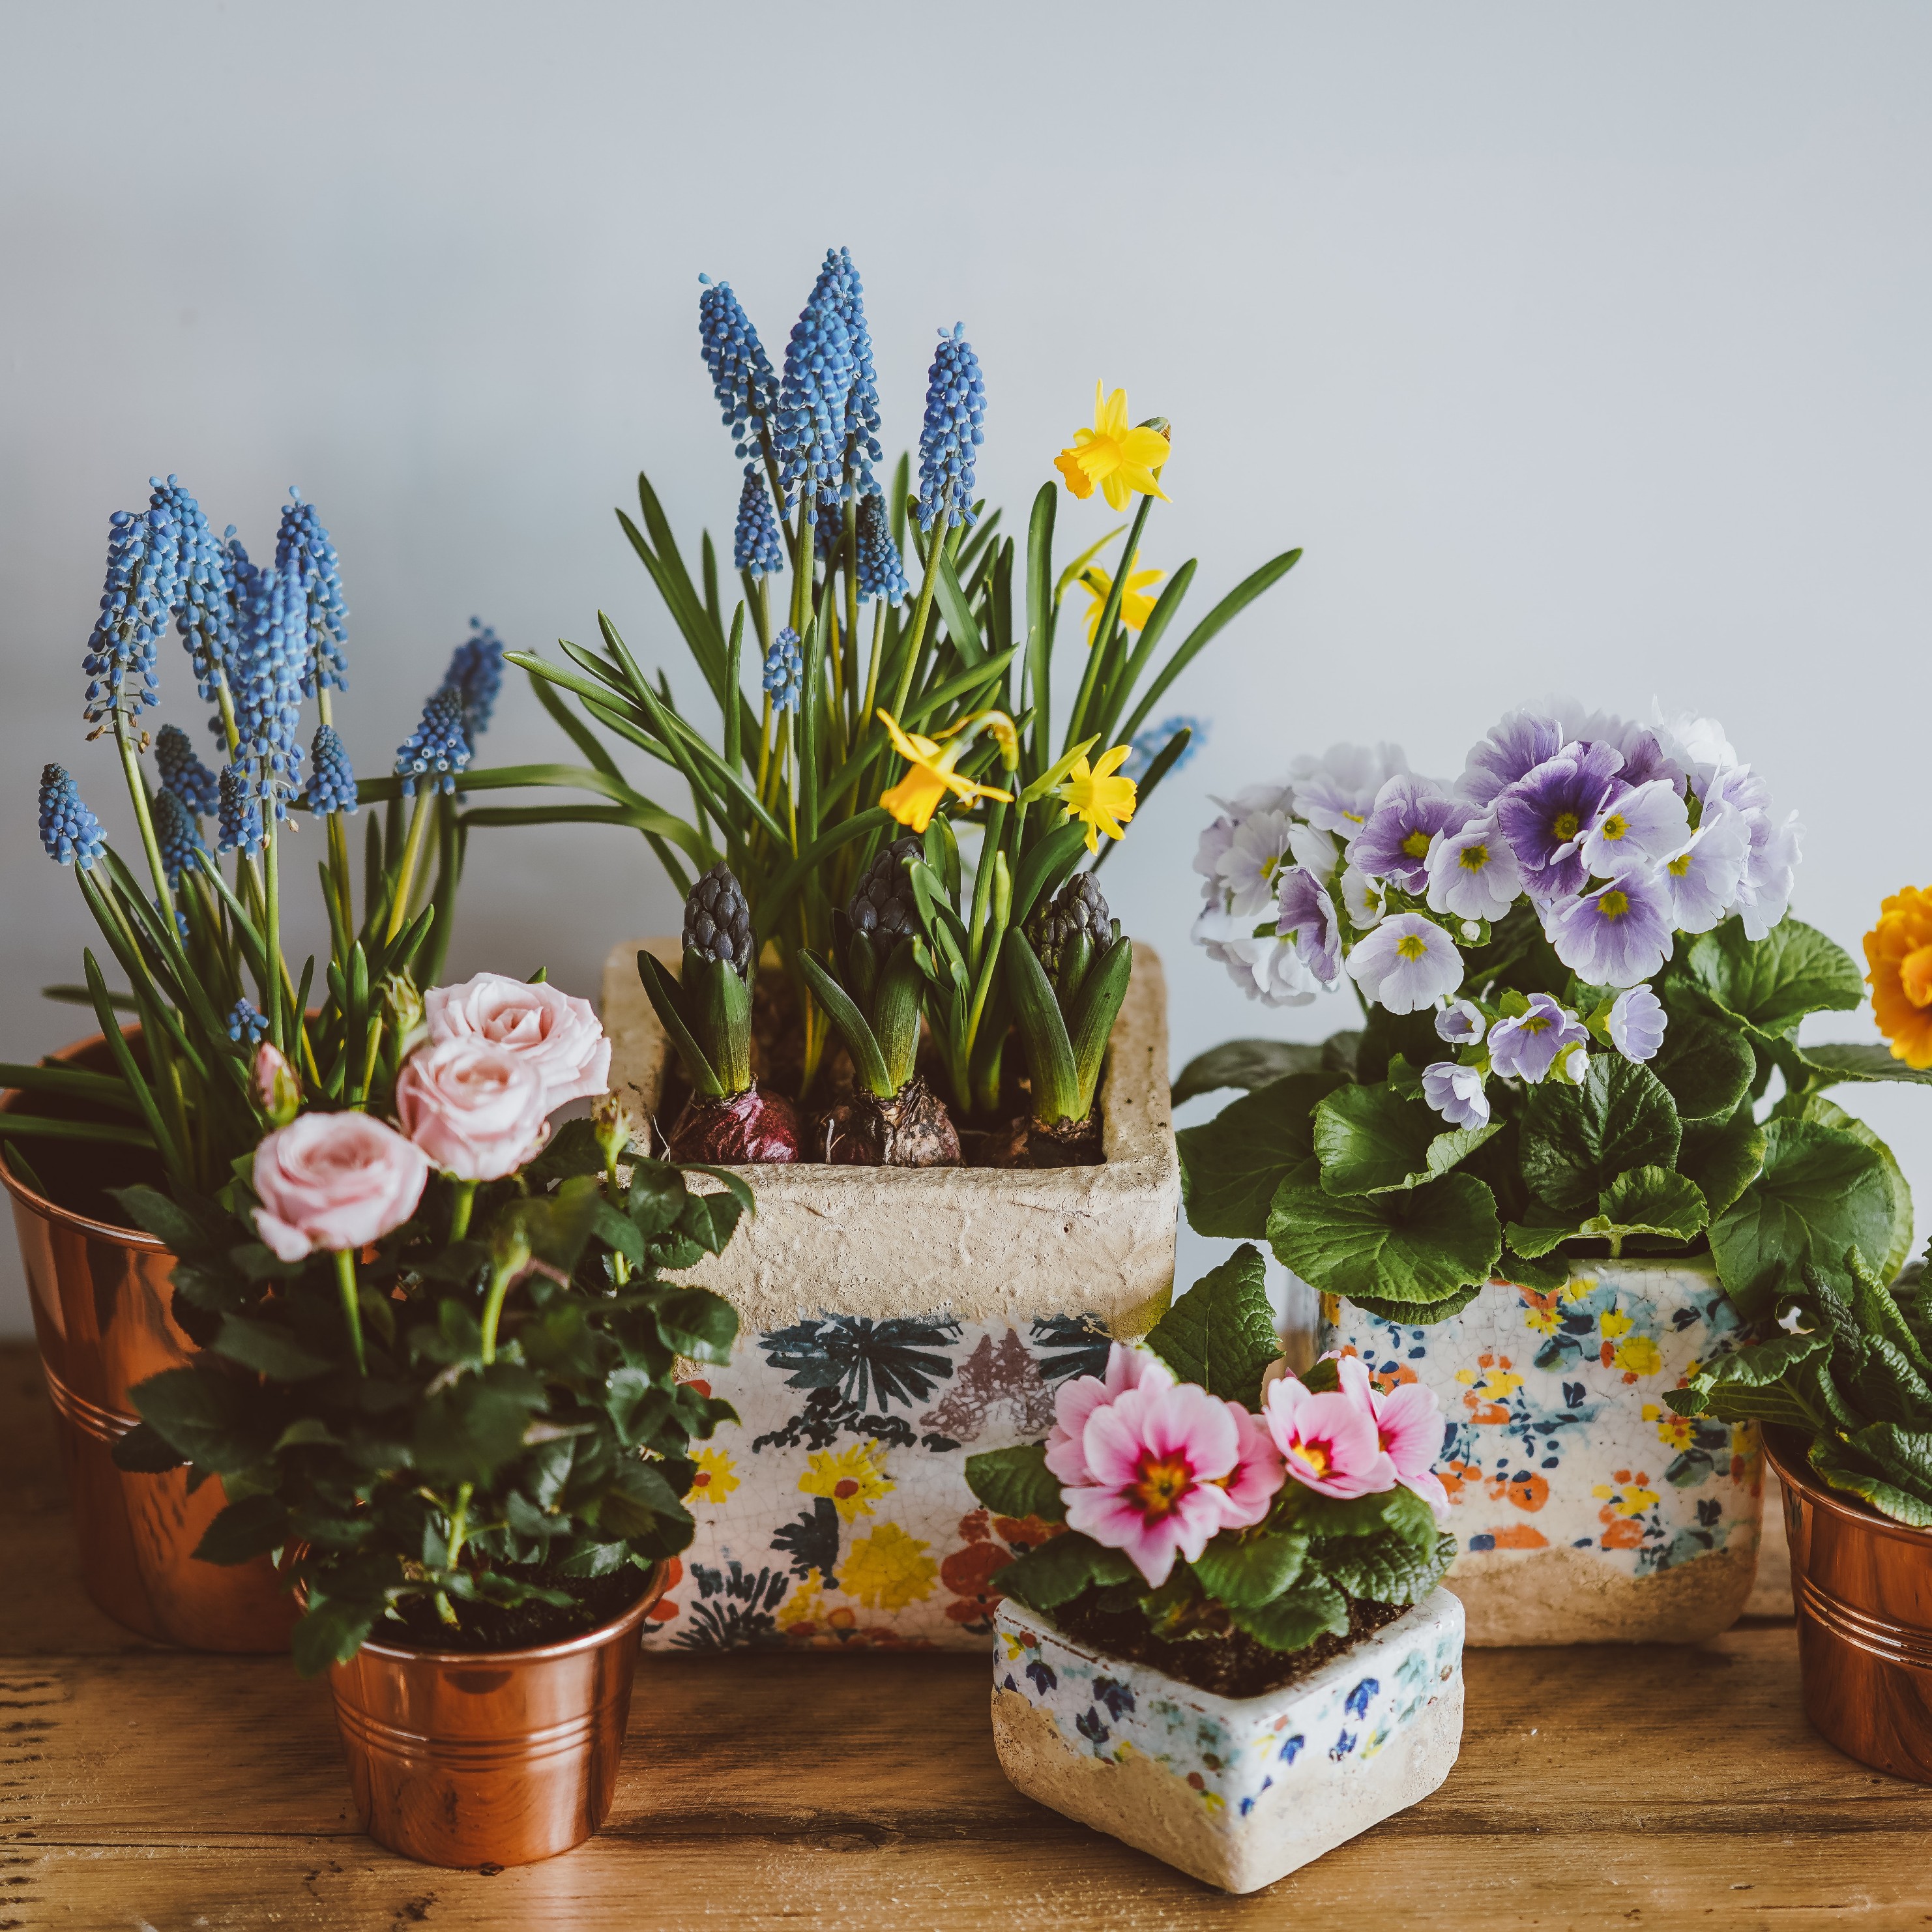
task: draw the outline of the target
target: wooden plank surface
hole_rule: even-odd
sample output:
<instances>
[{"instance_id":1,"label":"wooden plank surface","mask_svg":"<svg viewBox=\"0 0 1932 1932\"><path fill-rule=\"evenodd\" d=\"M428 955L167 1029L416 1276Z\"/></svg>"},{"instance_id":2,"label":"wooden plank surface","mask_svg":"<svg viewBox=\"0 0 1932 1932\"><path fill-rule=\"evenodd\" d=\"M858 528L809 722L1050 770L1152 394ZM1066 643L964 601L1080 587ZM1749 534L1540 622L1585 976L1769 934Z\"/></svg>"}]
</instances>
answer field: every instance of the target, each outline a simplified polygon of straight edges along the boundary
<instances>
[{"instance_id":1,"label":"wooden plank surface","mask_svg":"<svg viewBox=\"0 0 1932 1932\"><path fill-rule=\"evenodd\" d=\"M1814 1736L1798 1710L1795 1644L1789 1624L1758 1624L1697 1648L1472 1652L1462 1756L1436 1796L1264 1893L1232 1900L1018 1797L998 1772L987 1724L989 1666L970 1657L749 1657L643 1660L616 1808L602 1836L559 1861L494 1874L422 1868L378 1850L356 1829L324 1687L298 1681L284 1662L167 1652L121 1632L80 1600L34 1364L17 1349L0 1358L8 1588L0 1594L0 1932L262 1928L620 1928L1104 1926L1115 1932L1200 1924L1465 1928L1932 1926L1932 1793L1857 1767Z\"/></svg>"}]
</instances>

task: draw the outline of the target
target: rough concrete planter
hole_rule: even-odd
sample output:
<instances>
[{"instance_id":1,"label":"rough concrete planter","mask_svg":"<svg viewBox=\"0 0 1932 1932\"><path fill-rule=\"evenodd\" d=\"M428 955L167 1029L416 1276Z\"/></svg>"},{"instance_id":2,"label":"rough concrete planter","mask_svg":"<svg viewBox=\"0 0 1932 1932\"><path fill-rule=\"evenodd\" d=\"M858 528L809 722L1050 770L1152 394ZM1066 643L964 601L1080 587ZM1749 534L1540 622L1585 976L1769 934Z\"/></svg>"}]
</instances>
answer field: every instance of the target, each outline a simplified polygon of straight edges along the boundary
<instances>
[{"instance_id":1,"label":"rough concrete planter","mask_svg":"<svg viewBox=\"0 0 1932 1932\"><path fill-rule=\"evenodd\" d=\"M1246 1892L1268 1885L1425 1797L1442 1784L1459 1754L1463 1711L1462 1606L1440 1588L1420 1605L1299 1682L1256 1697L1237 1700L1208 1693L1066 1636L1042 1615L1008 1602L998 1612L992 1714L996 1744L1006 1774L1024 1794L1230 1892Z\"/></svg>"},{"instance_id":2,"label":"rough concrete planter","mask_svg":"<svg viewBox=\"0 0 1932 1932\"><path fill-rule=\"evenodd\" d=\"M992 1572L1044 1527L989 1516L968 1490L962 1467L968 1454L1045 1436L1058 1380L1103 1367L1107 1340L1144 1333L1172 1295L1179 1182L1168 1095L1164 982L1157 956L1137 942L1132 982L1112 1036L1101 1096L1106 1160L1099 1166L1046 1171L870 1169L815 1164L745 1168L758 1209L696 1278L733 1301L743 1324L733 1363L705 1376L742 1419L700 1448L696 1539L647 1629L647 1644L702 1649L778 1643L816 1647L922 1643L976 1649L992 1627ZM613 950L604 968L603 1016L614 1045L611 1087L647 1117L656 1117L669 1049L638 979L634 956L646 944L675 969L675 942L632 940Z\"/></svg>"},{"instance_id":3,"label":"rough concrete planter","mask_svg":"<svg viewBox=\"0 0 1932 1932\"><path fill-rule=\"evenodd\" d=\"M1566 1286L1548 1294L1492 1282L1459 1316L1430 1327L1396 1325L1324 1295L1316 1346L1358 1353L1383 1384L1418 1379L1436 1390L1447 1422L1437 1467L1449 1490L1462 1551L1447 1580L1467 1608L1468 1642L1474 1646L1697 1641L1728 1628L1743 1611L1756 1576L1763 1467L1758 1428L1677 1418L1661 1399L1697 1364L1728 1353L1740 1340L1737 1317L1708 1264L1642 1258L1576 1266Z\"/></svg>"}]
</instances>

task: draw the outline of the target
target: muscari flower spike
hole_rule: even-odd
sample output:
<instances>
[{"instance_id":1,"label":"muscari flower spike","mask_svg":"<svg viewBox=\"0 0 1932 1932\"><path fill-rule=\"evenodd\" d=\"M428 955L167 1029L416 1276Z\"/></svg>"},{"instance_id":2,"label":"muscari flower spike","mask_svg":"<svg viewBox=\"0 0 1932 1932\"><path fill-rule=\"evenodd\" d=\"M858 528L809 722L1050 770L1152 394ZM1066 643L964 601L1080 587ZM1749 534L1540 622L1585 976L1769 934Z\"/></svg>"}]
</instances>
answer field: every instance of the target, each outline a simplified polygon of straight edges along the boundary
<instances>
[{"instance_id":1,"label":"muscari flower spike","mask_svg":"<svg viewBox=\"0 0 1932 1932\"><path fill-rule=\"evenodd\" d=\"M442 688L455 690L460 701L464 732L471 752L490 724L503 676L503 646L493 628L474 616L470 620L473 634L455 650L446 671Z\"/></svg>"},{"instance_id":2,"label":"muscari flower spike","mask_svg":"<svg viewBox=\"0 0 1932 1932\"><path fill-rule=\"evenodd\" d=\"M808 478L815 494L842 494L846 438L846 411L856 369L843 308L843 292L836 280L823 274L790 334L778 394L773 440L786 512L793 509L800 484Z\"/></svg>"},{"instance_id":3,"label":"muscari flower spike","mask_svg":"<svg viewBox=\"0 0 1932 1932\"><path fill-rule=\"evenodd\" d=\"M763 672L762 683L776 710L783 711L796 708L802 694L802 662L799 634L788 625L778 632L767 654Z\"/></svg>"},{"instance_id":4,"label":"muscari flower spike","mask_svg":"<svg viewBox=\"0 0 1932 1932\"><path fill-rule=\"evenodd\" d=\"M251 858L260 850L264 837L260 801L252 787L246 760L239 758L224 767L220 775L218 824L218 850L223 854L238 848Z\"/></svg>"},{"instance_id":5,"label":"muscari flower spike","mask_svg":"<svg viewBox=\"0 0 1932 1932\"><path fill-rule=\"evenodd\" d=\"M40 837L48 856L62 866L75 862L82 870L89 869L105 849L104 836L99 823L80 798L75 781L64 766L50 762L44 767L39 790L39 822Z\"/></svg>"},{"instance_id":6,"label":"muscari flower spike","mask_svg":"<svg viewBox=\"0 0 1932 1932\"><path fill-rule=\"evenodd\" d=\"M115 512L110 518L109 550L100 610L82 660L88 680L82 712L86 722L98 729L118 710L132 716L159 703L155 647L176 602L178 590L180 544L176 526L166 505L158 502L145 512Z\"/></svg>"},{"instance_id":7,"label":"muscari flower spike","mask_svg":"<svg viewBox=\"0 0 1932 1932\"><path fill-rule=\"evenodd\" d=\"M726 426L734 438L734 454L741 458L760 454L760 431L772 422L777 407L778 386L776 374L757 334L728 283L712 284L707 275L699 276L703 288L699 304L701 350Z\"/></svg>"},{"instance_id":8,"label":"muscari flower spike","mask_svg":"<svg viewBox=\"0 0 1932 1932\"><path fill-rule=\"evenodd\" d=\"M764 475L757 463L746 464L734 538L734 568L757 579L778 574L784 568L785 558L779 530Z\"/></svg>"},{"instance_id":9,"label":"muscari flower spike","mask_svg":"<svg viewBox=\"0 0 1932 1932\"><path fill-rule=\"evenodd\" d=\"M194 813L176 793L164 787L154 794L152 814L157 840L170 886L178 886L183 872L195 868L195 853L206 848Z\"/></svg>"},{"instance_id":10,"label":"muscari flower spike","mask_svg":"<svg viewBox=\"0 0 1932 1932\"><path fill-rule=\"evenodd\" d=\"M198 502L172 473L165 481L151 478L152 507L164 511L174 524L177 545L177 580L174 613L177 630L190 656L199 696L212 702L223 687L226 664L232 648L235 613L224 546L214 537Z\"/></svg>"},{"instance_id":11,"label":"muscari flower spike","mask_svg":"<svg viewBox=\"0 0 1932 1932\"><path fill-rule=\"evenodd\" d=\"M356 780L351 764L338 734L330 725L320 725L311 742L310 779L298 802L305 809L317 814L338 812L352 815L358 808Z\"/></svg>"},{"instance_id":12,"label":"muscari flower spike","mask_svg":"<svg viewBox=\"0 0 1932 1932\"><path fill-rule=\"evenodd\" d=\"M227 1016L226 1025L230 1040L252 1047L266 1037L268 1022L245 996L238 999Z\"/></svg>"},{"instance_id":13,"label":"muscari flower spike","mask_svg":"<svg viewBox=\"0 0 1932 1932\"><path fill-rule=\"evenodd\" d=\"M863 306L862 284L848 248L828 250L813 298L823 296L836 306L845 326L852 358L853 376L844 411L845 471L840 494L867 494L874 488L872 463L884 459L878 434L881 422L872 350Z\"/></svg>"},{"instance_id":14,"label":"muscari flower spike","mask_svg":"<svg viewBox=\"0 0 1932 1932\"><path fill-rule=\"evenodd\" d=\"M466 768L472 754L464 726L461 693L452 686L444 686L425 704L419 724L398 749L394 765L404 797L414 797L418 778L430 774L430 789L448 795L455 790L455 776Z\"/></svg>"},{"instance_id":15,"label":"muscari flower spike","mask_svg":"<svg viewBox=\"0 0 1932 1932\"><path fill-rule=\"evenodd\" d=\"M860 496L856 519L858 600L863 603L878 596L892 604L902 602L910 593L900 552L892 537L890 515L884 495L876 491Z\"/></svg>"},{"instance_id":16,"label":"muscari flower spike","mask_svg":"<svg viewBox=\"0 0 1932 1932\"><path fill-rule=\"evenodd\" d=\"M977 357L963 336L963 323L957 323L950 335L942 332L931 369L920 446L920 463L918 518L922 530L930 530L944 505L948 528L971 523L976 448L983 441L985 388Z\"/></svg>"},{"instance_id":17,"label":"muscari flower spike","mask_svg":"<svg viewBox=\"0 0 1932 1932\"><path fill-rule=\"evenodd\" d=\"M241 559L236 574L238 631L231 668L238 740L238 758L245 764L255 794L280 819L286 815L288 798L299 788L302 753L298 739L299 712L310 666L307 588L294 556L273 570L249 566L238 544L230 544L231 556Z\"/></svg>"},{"instance_id":18,"label":"muscari flower spike","mask_svg":"<svg viewBox=\"0 0 1932 1932\"><path fill-rule=\"evenodd\" d=\"M188 734L178 726L170 723L162 726L155 740L156 758L162 787L172 794L195 816L214 816L219 809L219 785L217 775L199 759Z\"/></svg>"},{"instance_id":19,"label":"muscari flower spike","mask_svg":"<svg viewBox=\"0 0 1932 1932\"><path fill-rule=\"evenodd\" d=\"M298 489L290 487L290 502L282 511L275 556L276 572L284 572L292 565L302 584L305 599L305 626L308 650L300 686L304 697L314 697L319 689L347 689L345 654L346 609L344 602L337 552L313 505L303 500Z\"/></svg>"}]
</instances>

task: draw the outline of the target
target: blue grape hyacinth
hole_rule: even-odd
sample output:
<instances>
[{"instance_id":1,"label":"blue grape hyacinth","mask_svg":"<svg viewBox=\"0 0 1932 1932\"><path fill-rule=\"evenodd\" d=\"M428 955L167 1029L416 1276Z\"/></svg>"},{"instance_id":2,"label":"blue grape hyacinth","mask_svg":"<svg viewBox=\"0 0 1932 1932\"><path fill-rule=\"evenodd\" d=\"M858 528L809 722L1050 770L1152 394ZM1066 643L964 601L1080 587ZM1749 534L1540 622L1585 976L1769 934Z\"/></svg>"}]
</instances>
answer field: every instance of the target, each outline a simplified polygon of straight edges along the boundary
<instances>
[{"instance_id":1,"label":"blue grape hyacinth","mask_svg":"<svg viewBox=\"0 0 1932 1932\"><path fill-rule=\"evenodd\" d=\"M702 274L699 310L701 350L727 428L734 437L734 454L741 458L760 454L759 433L772 422L777 406L778 385L773 368L755 331L728 283L712 284Z\"/></svg>"},{"instance_id":2,"label":"blue grape hyacinth","mask_svg":"<svg viewBox=\"0 0 1932 1932\"><path fill-rule=\"evenodd\" d=\"M852 376L844 413L844 472L840 494L864 494L875 488L871 464L884 458L878 435L881 422L872 344L864 311L862 284L848 248L828 250L812 299L835 306L845 327L852 364Z\"/></svg>"},{"instance_id":3,"label":"blue grape hyacinth","mask_svg":"<svg viewBox=\"0 0 1932 1932\"><path fill-rule=\"evenodd\" d=\"M346 689L346 617L336 550L313 505L303 500L297 488L290 487L290 502L282 509L274 564L278 574L292 570L303 587L307 650L301 681L302 695L314 698L320 689Z\"/></svg>"},{"instance_id":4,"label":"blue grape hyacinth","mask_svg":"<svg viewBox=\"0 0 1932 1932\"><path fill-rule=\"evenodd\" d=\"M902 556L892 536L890 514L883 494L875 492L860 497L856 517L858 600L863 603L877 596L894 604L902 602L910 593Z\"/></svg>"},{"instance_id":5,"label":"blue grape hyacinth","mask_svg":"<svg viewBox=\"0 0 1932 1932\"><path fill-rule=\"evenodd\" d=\"M44 766L39 790L39 820L40 838L48 856L61 865L76 864L82 869L88 870L105 849L104 835L98 820L82 800L72 776L60 764L50 763Z\"/></svg>"},{"instance_id":6,"label":"blue grape hyacinth","mask_svg":"<svg viewBox=\"0 0 1932 1932\"><path fill-rule=\"evenodd\" d=\"M818 494L840 494L842 488L847 405L856 370L838 286L822 276L790 334L778 399L774 442L787 512L793 508L802 482Z\"/></svg>"},{"instance_id":7,"label":"blue grape hyacinth","mask_svg":"<svg viewBox=\"0 0 1932 1932\"><path fill-rule=\"evenodd\" d=\"M930 530L945 503L948 528L970 521L976 448L982 442L986 403L983 380L976 355L963 336L963 324L957 323L950 335L942 332L931 369L920 448L920 466L918 518L922 529Z\"/></svg>"},{"instance_id":8,"label":"blue grape hyacinth","mask_svg":"<svg viewBox=\"0 0 1932 1932\"><path fill-rule=\"evenodd\" d=\"M260 801L254 788L246 760L240 758L222 768L219 780L218 850L223 854L238 849L250 858L261 849L264 836Z\"/></svg>"},{"instance_id":9,"label":"blue grape hyacinth","mask_svg":"<svg viewBox=\"0 0 1932 1932\"><path fill-rule=\"evenodd\" d=\"M788 625L776 633L766 658L761 682L776 711L794 710L801 700L803 665L799 634Z\"/></svg>"},{"instance_id":10,"label":"blue grape hyacinth","mask_svg":"<svg viewBox=\"0 0 1932 1932\"><path fill-rule=\"evenodd\" d=\"M286 817L287 799L299 788L302 752L298 737L301 706L309 663L307 592L297 560L292 556L276 569L248 568L245 578L238 575L238 628L232 668L240 756L246 764L256 796L272 807L275 818Z\"/></svg>"},{"instance_id":11,"label":"blue grape hyacinth","mask_svg":"<svg viewBox=\"0 0 1932 1932\"><path fill-rule=\"evenodd\" d=\"M1144 730L1131 740L1129 755L1120 767L1121 776L1139 781L1167 746L1184 729L1190 734L1189 740L1168 769L1169 776L1181 769L1192 759L1205 742L1208 727L1204 721L1195 716L1177 714Z\"/></svg>"},{"instance_id":12,"label":"blue grape hyacinth","mask_svg":"<svg viewBox=\"0 0 1932 1932\"><path fill-rule=\"evenodd\" d=\"M165 505L157 504L144 512L116 512L111 515L108 554L99 616L88 642L82 667L88 679L82 712L88 724L100 728L117 711L132 716L159 702L156 646L172 614L178 589L179 541L176 525Z\"/></svg>"},{"instance_id":13,"label":"blue grape hyacinth","mask_svg":"<svg viewBox=\"0 0 1932 1932\"><path fill-rule=\"evenodd\" d=\"M764 473L758 463L746 464L734 536L734 568L757 579L778 574L784 568L785 556L776 517Z\"/></svg>"},{"instance_id":14,"label":"blue grape hyacinth","mask_svg":"<svg viewBox=\"0 0 1932 1932\"><path fill-rule=\"evenodd\" d=\"M447 794L455 791L455 778L468 764L471 752L464 729L461 694L447 685L438 690L425 704L419 724L398 748L394 764L404 797L414 797L418 779L429 776L430 790Z\"/></svg>"},{"instance_id":15,"label":"blue grape hyacinth","mask_svg":"<svg viewBox=\"0 0 1932 1932\"><path fill-rule=\"evenodd\" d=\"M152 814L158 844L170 887L178 886L183 872L195 869L195 853L205 848L195 817L188 806L176 792L164 787L155 793Z\"/></svg>"},{"instance_id":16,"label":"blue grape hyacinth","mask_svg":"<svg viewBox=\"0 0 1932 1932\"><path fill-rule=\"evenodd\" d=\"M259 1044L267 1035L268 1021L245 996L237 1000L226 1018L227 1032L232 1041L251 1047Z\"/></svg>"},{"instance_id":17,"label":"blue grape hyacinth","mask_svg":"<svg viewBox=\"0 0 1932 1932\"><path fill-rule=\"evenodd\" d=\"M338 733L329 725L321 725L316 732L311 743L310 776L299 802L309 812L320 814L337 812L352 815L358 808L356 779L350 763Z\"/></svg>"},{"instance_id":18,"label":"blue grape hyacinth","mask_svg":"<svg viewBox=\"0 0 1932 1932\"><path fill-rule=\"evenodd\" d=\"M178 726L170 723L161 727L155 741L156 759L163 788L173 794L192 814L205 817L214 817L219 809L219 783L216 774L199 758L187 734Z\"/></svg>"},{"instance_id":19,"label":"blue grape hyacinth","mask_svg":"<svg viewBox=\"0 0 1932 1932\"><path fill-rule=\"evenodd\" d=\"M171 473L164 482L151 478L152 506L165 512L174 525L176 540L176 588L173 608L176 629L190 656L199 695L205 700L214 701L224 684L226 664L233 645L234 608L224 544L214 537L199 503Z\"/></svg>"},{"instance_id":20,"label":"blue grape hyacinth","mask_svg":"<svg viewBox=\"0 0 1932 1932\"><path fill-rule=\"evenodd\" d=\"M477 741L489 726L503 676L503 646L494 629L472 615L470 622L473 635L458 646L447 668L442 688L454 690L459 697L465 736L472 754Z\"/></svg>"}]
</instances>

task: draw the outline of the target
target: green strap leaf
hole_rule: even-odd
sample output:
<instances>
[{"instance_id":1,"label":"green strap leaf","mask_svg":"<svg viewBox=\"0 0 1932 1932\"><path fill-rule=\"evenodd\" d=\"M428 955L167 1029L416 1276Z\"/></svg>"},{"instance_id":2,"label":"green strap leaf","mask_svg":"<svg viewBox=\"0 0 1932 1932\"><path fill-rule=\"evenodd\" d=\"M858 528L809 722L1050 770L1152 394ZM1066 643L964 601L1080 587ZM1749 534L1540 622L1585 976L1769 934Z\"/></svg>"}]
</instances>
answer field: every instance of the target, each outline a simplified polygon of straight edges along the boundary
<instances>
[{"instance_id":1,"label":"green strap leaf","mask_svg":"<svg viewBox=\"0 0 1932 1932\"><path fill-rule=\"evenodd\" d=\"M844 1040L860 1082L869 1093L882 1100L892 1098L896 1093L883 1053L862 1012L824 964L808 950L801 947L797 955L800 964L814 995Z\"/></svg>"}]
</instances>

